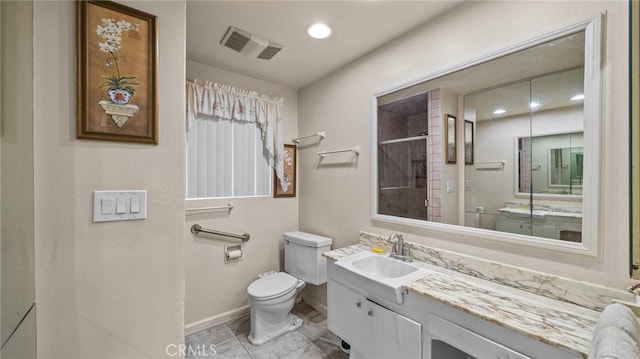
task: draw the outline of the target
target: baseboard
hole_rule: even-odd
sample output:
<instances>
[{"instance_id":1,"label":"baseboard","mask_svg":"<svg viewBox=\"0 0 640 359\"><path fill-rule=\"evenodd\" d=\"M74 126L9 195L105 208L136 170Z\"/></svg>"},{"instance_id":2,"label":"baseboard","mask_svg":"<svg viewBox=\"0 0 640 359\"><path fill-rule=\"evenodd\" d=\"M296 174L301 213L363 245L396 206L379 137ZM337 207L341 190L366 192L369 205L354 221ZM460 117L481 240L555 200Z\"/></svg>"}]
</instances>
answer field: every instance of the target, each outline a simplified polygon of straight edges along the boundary
<instances>
[{"instance_id":1,"label":"baseboard","mask_svg":"<svg viewBox=\"0 0 640 359\"><path fill-rule=\"evenodd\" d=\"M222 324L227 322L250 314L250 305L245 305L245 306L229 311L198 321L185 325L185 336L193 334L200 331L217 325Z\"/></svg>"},{"instance_id":2,"label":"baseboard","mask_svg":"<svg viewBox=\"0 0 640 359\"><path fill-rule=\"evenodd\" d=\"M327 314L327 307L311 297L307 294L303 292L301 295L302 295L303 301L316 310L326 316Z\"/></svg>"},{"instance_id":3,"label":"baseboard","mask_svg":"<svg viewBox=\"0 0 640 359\"><path fill-rule=\"evenodd\" d=\"M190 335L205 329L245 316L250 315L250 305L245 305L245 306L210 317L185 325L185 336ZM327 314L327 307L303 292L301 295L304 302L319 312L326 316Z\"/></svg>"}]
</instances>

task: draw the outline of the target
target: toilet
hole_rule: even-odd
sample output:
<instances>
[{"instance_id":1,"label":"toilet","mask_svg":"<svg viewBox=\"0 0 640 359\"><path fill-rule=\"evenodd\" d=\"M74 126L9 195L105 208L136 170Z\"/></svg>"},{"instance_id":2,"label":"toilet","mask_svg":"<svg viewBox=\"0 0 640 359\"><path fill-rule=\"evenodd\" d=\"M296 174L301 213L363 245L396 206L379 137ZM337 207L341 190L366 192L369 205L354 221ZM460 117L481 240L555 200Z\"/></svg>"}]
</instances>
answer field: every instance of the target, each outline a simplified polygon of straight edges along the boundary
<instances>
[{"instance_id":1,"label":"toilet","mask_svg":"<svg viewBox=\"0 0 640 359\"><path fill-rule=\"evenodd\" d=\"M284 233L283 237L284 241L285 272L267 273L251 283L247 289L251 311L251 328L248 340L255 345L261 345L281 335L299 328L302 324L302 320L291 313L296 297L307 283L318 285L326 283L326 258L322 256L322 253L330 250L332 238L296 231Z\"/></svg>"}]
</instances>

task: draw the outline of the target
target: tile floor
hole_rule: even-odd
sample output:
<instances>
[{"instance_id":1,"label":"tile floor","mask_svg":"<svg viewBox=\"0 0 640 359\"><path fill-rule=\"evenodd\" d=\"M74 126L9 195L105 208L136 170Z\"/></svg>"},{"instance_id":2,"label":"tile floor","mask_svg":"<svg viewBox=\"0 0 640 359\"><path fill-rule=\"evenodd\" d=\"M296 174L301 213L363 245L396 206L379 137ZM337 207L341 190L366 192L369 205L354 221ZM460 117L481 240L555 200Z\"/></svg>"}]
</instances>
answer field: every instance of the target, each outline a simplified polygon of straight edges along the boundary
<instances>
[{"instance_id":1,"label":"tile floor","mask_svg":"<svg viewBox=\"0 0 640 359\"><path fill-rule=\"evenodd\" d=\"M304 302L294 305L293 313L303 320L303 324L300 329L290 332L260 346L254 346L246 339L250 331L250 320L248 316L203 330L186 337L187 348L193 348L194 352L186 356L187 359L216 359L220 358L257 359L348 359L348 355L342 352L340 348L341 340L327 329L326 322L326 316L318 312ZM196 347L204 350L195 350Z\"/></svg>"}]
</instances>

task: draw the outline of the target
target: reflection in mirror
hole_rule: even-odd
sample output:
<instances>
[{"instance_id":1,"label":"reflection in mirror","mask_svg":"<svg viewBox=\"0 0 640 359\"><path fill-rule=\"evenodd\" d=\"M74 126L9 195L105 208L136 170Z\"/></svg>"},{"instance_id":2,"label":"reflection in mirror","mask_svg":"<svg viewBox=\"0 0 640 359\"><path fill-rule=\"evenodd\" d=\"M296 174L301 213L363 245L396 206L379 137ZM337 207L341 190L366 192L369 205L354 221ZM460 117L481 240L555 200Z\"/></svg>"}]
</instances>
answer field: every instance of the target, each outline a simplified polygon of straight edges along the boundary
<instances>
[{"instance_id":1,"label":"reflection in mirror","mask_svg":"<svg viewBox=\"0 0 640 359\"><path fill-rule=\"evenodd\" d=\"M456 126L456 117L449 114L445 115L446 126L445 124L446 151L445 154L447 164L456 164L456 133L457 135Z\"/></svg>"},{"instance_id":2,"label":"reflection in mirror","mask_svg":"<svg viewBox=\"0 0 640 359\"><path fill-rule=\"evenodd\" d=\"M582 195L584 158L583 137L583 132L572 132L574 133L559 134L518 138L517 151L516 155L518 159L518 185L517 194L529 194L527 193L558 195ZM525 159L531 158L531 166L527 165Z\"/></svg>"},{"instance_id":3,"label":"reflection in mirror","mask_svg":"<svg viewBox=\"0 0 640 359\"><path fill-rule=\"evenodd\" d=\"M378 132L381 133L378 149L379 206L379 210L381 214L400 217L427 220L427 209L424 204L426 199L427 164L426 153L427 140L426 111L427 105L426 96L418 95L386 105L380 106L378 110Z\"/></svg>"},{"instance_id":4,"label":"reflection in mirror","mask_svg":"<svg viewBox=\"0 0 640 359\"><path fill-rule=\"evenodd\" d=\"M582 207L580 202L582 193L582 170L574 175L575 182L571 183L570 151L580 149L580 167L583 163L583 135L584 122L583 97L575 97L584 93L583 85L584 71L583 66L575 66L565 70L555 69L552 73L539 75L512 83L481 90L463 97L465 118L476 123L476 149L479 163L505 161L507 167L466 167L465 178L471 185L471 191L467 192L465 203L465 225L490 230L576 242L581 242ZM539 46L544 48L574 41L582 36L570 35ZM553 155L563 148L567 148L567 159ZM557 183L565 176L567 184ZM573 168L576 172L578 156L574 156L576 162ZM508 170L509 164L513 166L513 171Z\"/></svg>"},{"instance_id":5,"label":"reflection in mirror","mask_svg":"<svg viewBox=\"0 0 640 359\"><path fill-rule=\"evenodd\" d=\"M553 148L549 150L549 186L568 187L568 194L572 194L575 189L581 189L583 181L583 158L584 156L582 147L576 148L571 147L569 148Z\"/></svg>"},{"instance_id":6,"label":"reflection in mirror","mask_svg":"<svg viewBox=\"0 0 640 359\"><path fill-rule=\"evenodd\" d=\"M374 183L375 219L453 232L460 226L476 228L459 232L503 240L519 240L544 246L556 243L577 243L583 246L557 244L558 248L593 253L598 228L597 209L599 186L597 175L600 167L599 158L600 88L598 56L600 36L597 18L560 32L556 35L534 41L533 45L481 62L398 89L377 95L376 140L377 176ZM594 234L585 241L583 234L583 194L594 222L589 224ZM464 151L464 164L456 162L455 150ZM585 47L594 51L586 54ZM420 221L402 221L403 218ZM542 242L543 238L555 240Z\"/></svg>"},{"instance_id":7,"label":"reflection in mirror","mask_svg":"<svg viewBox=\"0 0 640 359\"><path fill-rule=\"evenodd\" d=\"M473 122L466 120L464 126L465 161L465 165L474 165L474 137Z\"/></svg>"}]
</instances>

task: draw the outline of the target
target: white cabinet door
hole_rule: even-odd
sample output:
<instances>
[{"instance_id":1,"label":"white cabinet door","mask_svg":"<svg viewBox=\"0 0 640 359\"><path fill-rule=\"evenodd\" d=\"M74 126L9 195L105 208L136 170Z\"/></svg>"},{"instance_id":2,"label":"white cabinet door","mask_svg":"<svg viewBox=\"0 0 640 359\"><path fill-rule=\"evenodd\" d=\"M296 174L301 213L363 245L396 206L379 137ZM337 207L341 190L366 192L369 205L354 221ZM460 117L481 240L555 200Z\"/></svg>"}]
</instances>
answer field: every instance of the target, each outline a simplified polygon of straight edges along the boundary
<instances>
[{"instance_id":1,"label":"white cabinet door","mask_svg":"<svg viewBox=\"0 0 640 359\"><path fill-rule=\"evenodd\" d=\"M515 220L507 217L503 215L498 215L496 222L496 230L498 231L512 233L527 235L532 235L532 227L530 221L528 222L525 220Z\"/></svg>"},{"instance_id":2,"label":"white cabinet door","mask_svg":"<svg viewBox=\"0 0 640 359\"><path fill-rule=\"evenodd\" d=\"M365 297L332 280L328 280L328 329L350 344L352 348L369 359L386 359L390 358L401 359L419 359L422 355L422 343L421 324L396 313L369 300Z\"/></svg>"},{"instance_id":3,"label":"white cabinet door","mask_svg":"<svg viewBox=\"0 0 640 359\"><path fill-rule=\"evenodd\" d=\"M364 334L369 329L363 327L363 323L365 315L364 306L366 301L365 297L339 284L330 279L327 284L327 328L354 347L358 347L363 345Z\"/></svg>"},{"instance_id":4,"label":"white cabinet door","mask_svg":"<svg viewBox=\"0 0 640 359\"><path fill-rule=\"evenodd\" d=\"M396 313L373 302L367 300L365 308L366 315L365 324L368 332L364 339L364 346L361 350L368 359L386 359L390 358L403 359L420 359L422 356L422 343L421 324Z\"/></svg>"}]
</instances>

